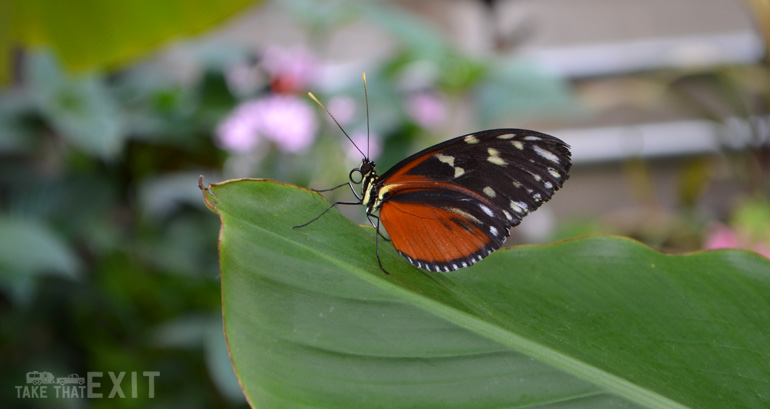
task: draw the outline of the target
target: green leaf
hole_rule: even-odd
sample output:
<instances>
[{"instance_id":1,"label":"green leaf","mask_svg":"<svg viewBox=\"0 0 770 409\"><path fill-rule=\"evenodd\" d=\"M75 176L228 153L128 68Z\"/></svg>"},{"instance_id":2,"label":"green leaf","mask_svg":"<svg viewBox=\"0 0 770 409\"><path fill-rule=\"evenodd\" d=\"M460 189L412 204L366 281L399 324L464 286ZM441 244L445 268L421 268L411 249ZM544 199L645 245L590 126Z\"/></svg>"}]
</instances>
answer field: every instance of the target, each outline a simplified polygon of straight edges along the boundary
<instances>
[{"instance_id":1,"label":"green leaf","mask_svg":"<svg viewBox=\"0 0 770 409\"><path fill-rule=\"evenodd\" d=\"M55 0L12 0L0 3L0 84L6 81L12 65L8 58L13 47L47 46L53 50L69 70L82 71L97 67L112 67L134 61L166 42L204 30L251 5L260 2L253 0L214 0L191 2L180 0L137 0L125 2L92 0L86 0L74 3Z\"/></svg>"},{"instance_id":2,"label":"green leaf","mask_svg":"<svg viewBox=\"0 0 770 409\"><path fill-rule=\"evenodd\" d=\"M338 408L342 407L445 408L711 408L766 407L770 402L770 261L752 253L730 250L666 256L626 238L602 237L565 241L551 245L508 248L496 252L475 266L447 274L429 273L412 267L397 255L389 243L380 242L381 259L392 275L387 277L376 265L373 228L355 225L334 210L303 229L291 228L315 217L329 205L319 194L271 181L237 180L211 186L214 196L204 193L208 206L220 215L223 224L219 241L225 330L234 366L247 398L254 407Z\"/></svg>"}]
</instances>

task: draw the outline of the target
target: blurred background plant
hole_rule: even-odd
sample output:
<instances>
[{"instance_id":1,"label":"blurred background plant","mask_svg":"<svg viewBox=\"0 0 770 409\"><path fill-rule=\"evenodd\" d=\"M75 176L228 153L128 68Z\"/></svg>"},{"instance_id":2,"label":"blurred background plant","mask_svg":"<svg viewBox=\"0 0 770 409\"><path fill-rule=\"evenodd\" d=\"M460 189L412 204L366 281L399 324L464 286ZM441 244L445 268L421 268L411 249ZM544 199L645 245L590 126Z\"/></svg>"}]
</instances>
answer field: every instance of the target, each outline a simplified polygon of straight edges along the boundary
<instances>
[{"instance_id":1,"label":"blurred background plant","mask_svg":"<svg viewBox=\"0 0 770 409\"><path fill-rule=\"evenodd\" d=\"M98 6L88 14L108 34L100 38L58 14L55 4L11 2L13 29L0 32L0 49L14 50L2 71L7 83L0 97L0 348L0 396L13 407L37 407L41 402L16 399L13 385L22 385L26 371L45 370L59 375L92 371L160 371L155 399L85 400L47 399L53 407L147 406L232 407L245 405L228 358L221 327L216 238L219 221L203 208L196 180L203 173L209 182L238 177L264 177L321 189L346 181L347 171L359 163L360 155L305 92L314 91L356 142L384 170L416 150L456 135L490 127L526 127L551 132L573 145L576 165L564 192L515 230L511 242L544 241L595 233L625 234L667 251L692 251L704 248L739 247L770 255L769 73L764 51L748 61L708 63L688 47L684 64L615 70L589 56L615 52L595 49L562 50L567 61L525 47L534 32L555 22L501 22L497 11L503 2L456 2L477 6L483 49L458 46L457 32L443 30L439 2L315 2L295 0L250 8L235 26L267 25L257 43L233 41L233 35L190 36L252 3L225 1L217 11L187 5L158 9L153 2L135 2L132 16L150 16L138 29L127 29L130 19L112 6ZM749 2L759 44L766 45L769 21L764 1ZM692 120L714 132L714 144L703 147L685 137ZM340 56L340 36L376 53L357 60ZM371 128L368 134L361 71L367 71ZM147 57L157 44L188 35L186 39ZM361 209L340 209L356 221L363 222ZM297 26L301 39L276 27ZM649 128L648 123L674 124L673 128ZM328 198L351 197L343 188ZM621 137L604 134L621 128Z\"/></svg>"}]
</instances>

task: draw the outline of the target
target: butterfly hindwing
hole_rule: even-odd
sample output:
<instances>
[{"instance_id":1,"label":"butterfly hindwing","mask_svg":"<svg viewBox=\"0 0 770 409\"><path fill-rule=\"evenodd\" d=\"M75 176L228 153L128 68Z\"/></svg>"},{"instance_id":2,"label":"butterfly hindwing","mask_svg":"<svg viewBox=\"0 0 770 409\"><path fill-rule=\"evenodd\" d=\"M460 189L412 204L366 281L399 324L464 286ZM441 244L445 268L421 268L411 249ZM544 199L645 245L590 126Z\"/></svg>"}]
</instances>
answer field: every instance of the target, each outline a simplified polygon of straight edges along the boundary
<instances>
[{"instance_id":1,"label":"butterfly hindwing","mask_svg":"<svg viewBox=\"0 0 770 409\"><path fill-rule=\"evenodd\" d=\"M380 217L388 232L395 248L413 264L419 267L436 271L449 271L469 266L498 248L503 244L508 234L508 226L502 212L491 203L469 190L455 189L448 189L428 181L395 193L380 210Z\"/></svg>"},{"instance_id":2,"label":"butterfly hindwing","mask_svg":"<svg viewBox=\"0 0 770 409\"><path fill-rule=\"evenodd\" d=\"M397 250L418 267L444 271L452 270L479 260L501 246L508 235L509 228L518 224L524 216L549 199L568 177L568 172L571 165L569 147L559 139L534 131L515 129L495 129L457 137L412 155L392 168L377 180L380 192L384 192L380 215L383 225L390 235Z\"/></svg>"}]
</instances>

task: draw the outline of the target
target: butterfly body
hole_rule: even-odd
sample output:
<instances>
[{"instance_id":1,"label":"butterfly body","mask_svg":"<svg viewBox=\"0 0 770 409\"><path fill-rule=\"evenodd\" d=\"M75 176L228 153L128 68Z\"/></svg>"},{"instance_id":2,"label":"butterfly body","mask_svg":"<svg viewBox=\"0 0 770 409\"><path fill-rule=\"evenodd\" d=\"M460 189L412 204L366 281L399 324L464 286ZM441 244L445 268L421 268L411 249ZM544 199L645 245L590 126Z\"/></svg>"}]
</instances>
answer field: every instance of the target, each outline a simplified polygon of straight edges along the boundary
<instances>
[{"instance_id":1,"label":"butterfly body","mask_svg":"<svg viewBox=\"0 0 770 409\"><path fill-rule=\"evenodd\" d=\"M363 184L359 203L365 207L367 216L377 218L387 231L397 251L415 266L429 270L447 272L472 265L500 247L508 237L510 228L519 224L523 217L549 199L568 177L568 172L571 165L569 146L557 138L538 132L519 129L494 129L461 136L430 147L403 160L382 175L377 174L374 162L365 157L359 168L350 172L350 183ZM361 173L359 178L354 177L354 172Z\"/></svg>"}]
</instances>

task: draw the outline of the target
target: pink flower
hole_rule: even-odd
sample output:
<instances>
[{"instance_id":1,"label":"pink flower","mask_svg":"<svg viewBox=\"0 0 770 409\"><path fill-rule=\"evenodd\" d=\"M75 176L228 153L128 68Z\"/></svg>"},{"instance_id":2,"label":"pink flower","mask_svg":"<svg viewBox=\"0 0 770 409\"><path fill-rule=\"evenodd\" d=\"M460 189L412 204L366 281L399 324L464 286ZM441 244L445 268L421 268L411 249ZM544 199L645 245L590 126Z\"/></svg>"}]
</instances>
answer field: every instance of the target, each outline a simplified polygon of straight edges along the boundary
<instances>
[{"instance_id":1,"label":"pink flower","mask_svg":"<svg viewBox=\"0 0 770 409\"><path fill-rule=\"evenodd\" d=\"M247 101L238 106L216 129L216 141L220 147L233 153L245 153L253 150L262 139L274 142L281 151L292 153L297 153L303 151L313 143L317 126L315 114L312 107L303 99L290 95L270 95L263 98Z\"/></svg>"},{"instance_id":2,"label":"pink flower","mask_svg":"<svg viewBox=\"0 0 770 409\"><path fill-rule=\"evenodd\" d=\"M706 238L704 248L709 249L734 248L735 249L749 249L770 259L770 248L765 242L752 240L748 236L742 235L729 227L722 224L716 224L710 228Z\"/></svg>"},{"instance_id":3,"label":"pink flower","mask_svg":"<svg viewBox=\"0 0 770 409\"><path fill-rule=\"evenodd\" d=\"M247 153L253 150L259 142L258 125L256 119L257 103L257 99L240 104L217 126L215 137L216 144L221 148L235 154Z\"/></svg>"},{"instance_id":4,"label":"pink flower","mask_svg":"<svg viewBox=\"0 0 770 409\"><path fill-rule=\"evenodd\" d=\"M444 99L434 93L426 92L420 92L410 96L407 102L407 114L420 126L427 129L435 129L441 126L447 120L447 108Z\"/></svg>"},{"instance_id":5,"label":"pink flower","mask_svg":"<svg viewBox=\"0 0 770 409\"><path fill-rule=\"evenodd\" d=\"M319 65L318 61L312 53L304 47L284 48L276 46L271 46L265 50L260 61L263 68L267 71L271 78L271 82L274 92L281 93L291 93L299 91L303 91L317 78Z\"/></svg>"},{"instance_id":6,"label":"pink flower","mask_svg":"<svg viewBox=\"0 0 770 409\"><path fill-rule=\"evenodd\" d=\"M283 151L295 153L302 151L312 144L317 127L316 117L313 108L303 99L289 95L275 95L261 99L256 114L256 120L259 124L258 130L262 135L276 143Z\"/></svg>"},{"instance_id":7,"label":"pink flower","mask_svg":"<svg viewBox=\"0 0 770 409\"><path fill-rule=\"evenodd\" d=\"M734 232L728 227L722 224L716 224L709 229L704 247L708 249L735 248L739 247L738 243L738 239Z\"/></svg>"}]
</instances>

